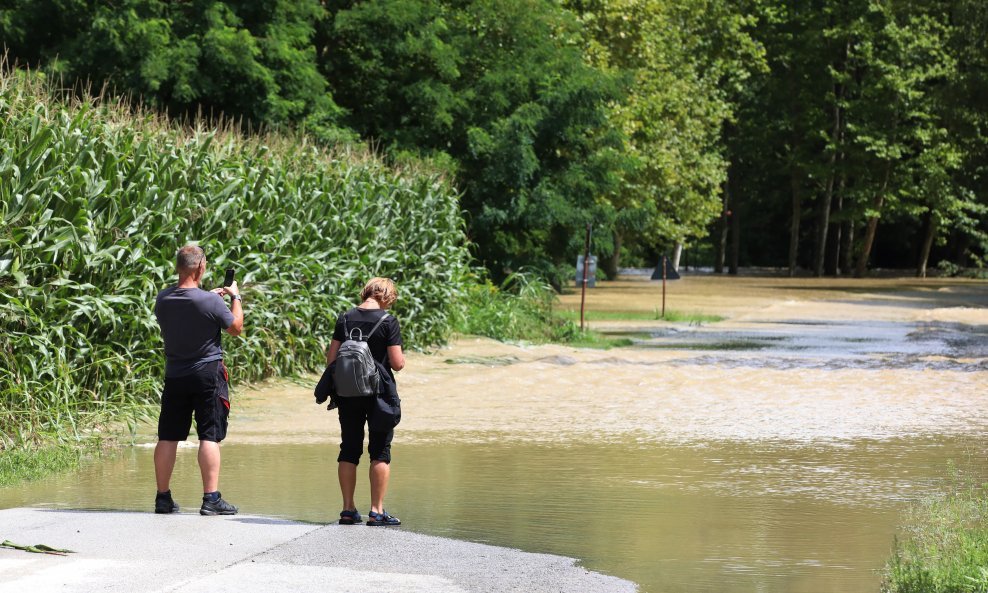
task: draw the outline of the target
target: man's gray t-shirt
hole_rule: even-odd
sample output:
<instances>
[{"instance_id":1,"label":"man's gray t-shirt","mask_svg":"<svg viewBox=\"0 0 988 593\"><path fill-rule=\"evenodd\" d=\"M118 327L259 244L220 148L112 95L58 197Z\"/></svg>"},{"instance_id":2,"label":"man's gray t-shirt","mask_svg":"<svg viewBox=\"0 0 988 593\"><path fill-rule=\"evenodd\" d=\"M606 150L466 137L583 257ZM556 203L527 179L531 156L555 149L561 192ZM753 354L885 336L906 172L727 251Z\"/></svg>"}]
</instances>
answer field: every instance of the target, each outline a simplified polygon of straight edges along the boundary
<instances>
[{"instance_id":1,"label":"man's gray t-shirt","mask_svg":"<svg viewBox=\"0 0 988 593\"><path fill-rule=\"evenodd\" d=\"M235 318L220 295L197 288L184 288L170 287L158 293L154 311L164 339L166 360L166 377L180 377L192 374L206 363L222 359L221 332L230 326Z\"/></svg>"}]
</instances>

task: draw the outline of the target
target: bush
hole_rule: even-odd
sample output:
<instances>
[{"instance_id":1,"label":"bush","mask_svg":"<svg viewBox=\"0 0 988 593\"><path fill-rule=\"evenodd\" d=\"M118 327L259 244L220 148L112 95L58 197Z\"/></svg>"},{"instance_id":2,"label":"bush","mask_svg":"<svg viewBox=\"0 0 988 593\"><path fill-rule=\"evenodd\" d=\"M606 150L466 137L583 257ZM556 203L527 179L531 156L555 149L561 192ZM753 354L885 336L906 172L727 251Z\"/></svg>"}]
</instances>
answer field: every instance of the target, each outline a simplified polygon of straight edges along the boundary
<instances>
[{"instance_id":1,"label":"bush","mask_svg":"<svg viewBox=\"0 0 988 593\"><path fill-rule=\"evenodd\" d=\"M471 285L464 298L464 306L456 327L460 333L485 336L504 341L528 341L533 342L564 341L574 338L580 331L572 322L554 317L552 309L556 296L552 287L533 273L517 272L510 275L498 287L485 279Z\"/></svg>"},{"instance_id":2,"label":"bush","mask_svg":"<svg viewBox=\"0 0 988 593\"><path fill-rule=\"evenodd\" d=\"M937 265L937 269L940 271L940 275L946 277L956 277L962 272L962 268L956 264L947 260L940 260Z\"/></svg>"}]
</instances>

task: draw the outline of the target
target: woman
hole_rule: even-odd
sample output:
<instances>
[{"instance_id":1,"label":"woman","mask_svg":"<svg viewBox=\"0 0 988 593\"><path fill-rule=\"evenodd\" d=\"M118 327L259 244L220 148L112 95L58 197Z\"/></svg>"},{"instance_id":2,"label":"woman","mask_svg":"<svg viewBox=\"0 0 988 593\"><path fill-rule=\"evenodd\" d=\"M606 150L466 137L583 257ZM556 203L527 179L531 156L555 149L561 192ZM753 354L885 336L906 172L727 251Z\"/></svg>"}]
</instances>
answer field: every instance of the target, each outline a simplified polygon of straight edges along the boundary
<instances>
[{"instance_id":1,"label":"woman","mask_svg":"<svg viewBox=\"0 0 988 593\"><path fill-rule=\"evenodd\" d=\"M392 281L386 278L373 278L365 285L360 294L361 304L338 317L326 361L330 364L336 360L341 345L350 332L367 336L382 317L387 316L367 342L373 356L394 379L393 371L400 371L405 366L399 322L387 312L398 296ZM340 514L340 524L349 525L363 522L354 502L357 473L364 437L364 428L374 408L374 397L340 397L335 400L338 406L342 440L338 460L338 474L343 500L343 510ZM368 424L369 434L368 452L371 462L370 471L371 505L367 526L394 526L402 524L400 520L386 512L383 505L390 474L390 448L394 430L374 431Z\"/></svg>"}]
</instances>

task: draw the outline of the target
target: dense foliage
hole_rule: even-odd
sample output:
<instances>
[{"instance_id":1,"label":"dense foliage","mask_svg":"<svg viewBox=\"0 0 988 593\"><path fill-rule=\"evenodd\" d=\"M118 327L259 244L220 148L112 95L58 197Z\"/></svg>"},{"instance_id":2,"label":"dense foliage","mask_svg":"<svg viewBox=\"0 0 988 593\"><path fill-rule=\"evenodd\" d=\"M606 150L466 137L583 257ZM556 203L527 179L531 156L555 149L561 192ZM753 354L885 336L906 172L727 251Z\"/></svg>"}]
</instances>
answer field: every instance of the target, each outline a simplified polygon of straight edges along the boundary
<instances>
[{"instance_id":1,"label":"dense foliage","mask_svg":"<svg viewBox=\"0 0 988 593\"><path fill-rule=\"evenodd\" d=\"M173 2L162 0L124 0L120 2L84 2L77 0L12 0L0 13L0 34L11 58L28 65L40 66L67 83L79 81L133 95L174 116L222 115L258 126L279 127L296 124L319 137L331 139L349 136L334 125L341 111L332 100L328 83L318 71L312 40L317 24L326 14L318 2L286 0L269 1Z\"/></svg>"},{"instance_id":2,"label":"dense foliage","mask_svg":"<svg viewBox=\"0 0 988 593\"><path fill-rule=\"evenodd\" d=\"M577 20L554 4L537 0L484 0L466 3L450 3L433 0L372 0L364 2L331 2L326 37L330 42L323 65L339 102L349 113L345 121L356 130L376 139L393 152L409 151L452 164L468 215L469 232L479 258L498 280L524 266L537 268L556 282L569 275L556 267L581 250L583 227L592 220L607 220L610 211L598 198L617 189L611 153L618 145L620 135L607 131L607 103L620 97L614 78L586 64L580 49L580 30Z\"/></svg>"},{"instance_id":3,"label":"dense foliage","mask_svg":"<svg viewBox=\"0 0 988 593\"><path fill-rule=\"evenodd\" d=\"M584 226L592 221L597 253L619 253L620 242L645 245L700 236L715 206L723 165L717 153L719 131L726 109L716 85L726 64L701 38L706 14L682 1L666 12L655 2L641 2L652 23L642 40L651 46L635 64L593 58L584 18L548 0L473 1L407 0L266 2L240 1L173 3L156 0L126 0L122 3L15 0L0 12L0 39L18 62L38 66L69 83L87 81L138 96L173 115L222 113L256 126L297 127L328 143L358 133L399 161L426 159L449 171L462 195L468 230L479 258L497 281L523 267L534 268L558 285L581 247ZM628 115L621 115L630 87L638 85L657 92L674 81L676 87L660 101L645 100ZM679 37L665 41L670 24L684 17L692 22ZM667 141L670 133L697 139L686 142ZM637 134L636 122L656 122ZM696 175L675 171L684 162ZM667 124L661 118L680 113Z\"/></svg>"},{"instance_id":4,"label":"dense foliage","mask_svg":"<svg viewBox=\"0 0 988 593\"><path fill-rule=\"evenodd\" d=\"M616 272L622 252L656 263L655 251L672 243L694 242L706 235L709 222L720 214L720 189L726 177L727 165L723 134L724 123L732 121L735 108L731 100L753 71L762 68L761 47L752 40L747 29L755 20L741 14L729 0L607 0L568 0L565 4L578 14L585 28L588 57L594 64L627 80L626 97L610 109L609 122L622 132L621 154L626 160L619 189L604 196L615 212L613 225L600 230L612 233L614 250L603 265L610 275Z\"/></svg>"},{"instance_id":5,"label":"dense foliage","mask_svg":"<svg viewBox=\"0 0 988 593\"><path fill-rule=\"evenodd\" d=\"M732 210L733 264L771 264L812 270L817 274L865 274L870 266L902 267L912 265L923 276L931 259L983 267L988 249L988 188L985 184L985 113L979 95L988 83L986 32L988 28L988 7L978 0L821 0L810 3L781 3L753 0L745 2L746 10L759 16L751 35L765 47L770 70L754 78L739 95L739 118L729 137L731 168L725 210Z\"/></svg>"},{"instance_id":6,"label":"dense foliage","mask_svg":"<svg viewBox=\"0 0 988 593\"><path fill-rule=\"evenodd\" d=\"M121 1L13 0L0 10L0 38L13 60L39 67L68 83L106 84L174 115L223 114L257 127L300 129L327 145L361 136L399 163L424 159L448 172L461 193L468 234L495 282L522 268L533 268L557 285L568 275L588 222L594 223L594 249L609 274L622 262L646 264L675 245L692 247L717 268L767 264L828 274L865 274L870 266L914 267L922 276L929 265L983 267L988 250L986 116L980 102L988 88L988 8L978 0L824 0L796 3L773 0L325 0Z\"/></svg>"},{"instance_id":7,"label":"dense foliage","mask_svg":"<svg viewBox=\"0 0 988 593\"><path fill-rule=\"evenodd\" d=\"M188 241L199 241L211 262L205 285L219 285L224 267L235 267L242 288L246 317L244 335L224 340L231 372L237 382L321 368L336 313L355 301L364 280L376 274L395 278L401 296L395 307L408 346L424 346L444 340L450 330L455 299L464 289L468 261L457 197L435 174L390 168L366 154L326 151L286 137L246 138L235 133L178 129L157 118L89 100L69 104L51 99L44 85L22 74L0 77L0 372L0 446L48 432L69 436L111 414L143 409L157 395L163 366L160 338L152 309L156 292L173 281L175 249Z\"/></svg>"}]
</instances>

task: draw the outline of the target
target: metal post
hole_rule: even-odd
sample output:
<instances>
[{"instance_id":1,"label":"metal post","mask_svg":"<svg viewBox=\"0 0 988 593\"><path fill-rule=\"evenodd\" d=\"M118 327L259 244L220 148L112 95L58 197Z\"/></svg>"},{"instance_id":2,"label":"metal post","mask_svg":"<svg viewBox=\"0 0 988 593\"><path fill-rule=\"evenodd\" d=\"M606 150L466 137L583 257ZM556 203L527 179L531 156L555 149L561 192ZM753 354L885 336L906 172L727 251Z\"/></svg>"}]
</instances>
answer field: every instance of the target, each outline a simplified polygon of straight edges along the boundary
<instances>
[{"instance_id":1,"label":"metal post","mask_svg":"<svg viewBox=\"0 0 988 593\"><path fill-rule=\"evenodd\" d=\"M588 283L588 275L590 251L591 229L591 224L587 223L587 228L585 246L585 256L583 262L583 272L581 297L580 320L580 329L582 333L584 330L585 303L586 291Z\"/></svg>"},{"instance_id":2,"label":"metal post","mask_svg":"<svg viewBox=\"0 0 988 593\"><path fill-rule=\"evenodd\" d=\"M661 316L664 320L665 317L666 299L666 279L667 273L666 274L667 259L663 254L661 263L662 267L662 312Z\"/></svg>"}]
</instances>

